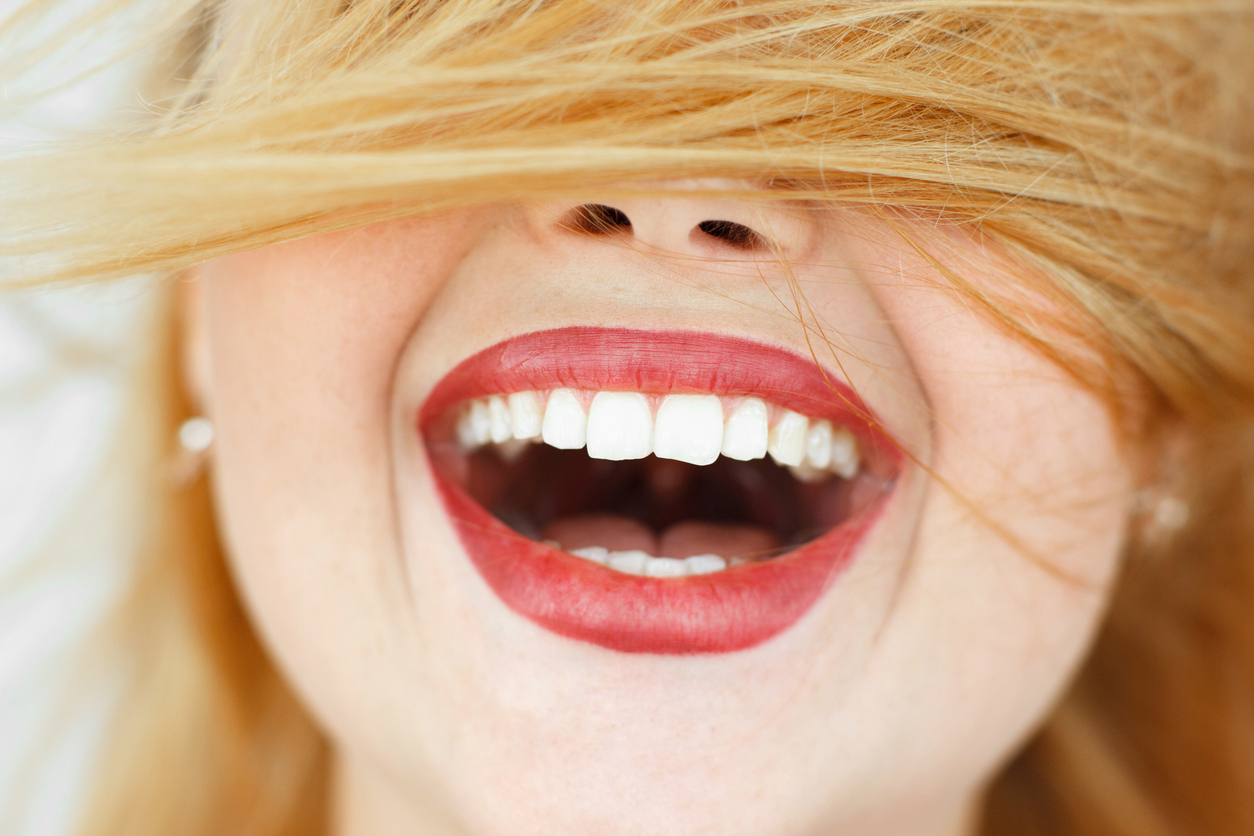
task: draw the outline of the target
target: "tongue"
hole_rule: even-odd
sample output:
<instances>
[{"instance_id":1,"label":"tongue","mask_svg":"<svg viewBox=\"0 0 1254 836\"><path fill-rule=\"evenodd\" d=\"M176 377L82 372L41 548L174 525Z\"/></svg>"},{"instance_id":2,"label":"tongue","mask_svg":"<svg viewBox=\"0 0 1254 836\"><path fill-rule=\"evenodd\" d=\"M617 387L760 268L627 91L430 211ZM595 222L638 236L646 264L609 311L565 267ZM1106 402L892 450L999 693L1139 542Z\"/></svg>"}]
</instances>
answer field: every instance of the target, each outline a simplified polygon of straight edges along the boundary
<instances>
[{"instance_id":1,"label":"tongue","mask_svg":"<svg viewBox=\"0 0 1254 836\"><path fill-rule=\"evenodd\" d=\"M641 550L652 555L680 558L701 554L717 554L726 558L741 556L753 557L776 548L780 545L777 537L761 527L698 522L684 522L673 525L658 538L649 527L629 517L611 514L590 514L559 518L544 526L542 539L557 541L565 551L598 545L611 551Z\"/></svg>"}]
</instances>

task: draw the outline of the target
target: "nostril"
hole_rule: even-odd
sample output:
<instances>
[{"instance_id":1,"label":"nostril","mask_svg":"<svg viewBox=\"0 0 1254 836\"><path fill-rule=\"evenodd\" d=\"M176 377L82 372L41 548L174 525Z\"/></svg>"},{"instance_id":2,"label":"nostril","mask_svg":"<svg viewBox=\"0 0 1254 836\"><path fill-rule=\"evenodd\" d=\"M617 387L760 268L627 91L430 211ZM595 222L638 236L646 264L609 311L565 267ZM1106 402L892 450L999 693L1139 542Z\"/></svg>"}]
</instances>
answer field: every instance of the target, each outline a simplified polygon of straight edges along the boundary
<instances>
[{"instance_id":1,"label":"nostril","mask_svg":"<svg viewBox=\"0 0 1254 836\"><path fill-rule=\"evenodd\" d=\"M632 225L628 216L620 210L610 206L601 204L585 204L574 208L563 222L565 226L588 234L606 234L631 230Z\"/></svg>"},{"instance_id":2,"label":"nostril","mask_svg":"<svg viewBox=\"0 0 1254 836\"><path fill-rule=\"evenodd\" d=\"M762 249L766 247L766 241L762 236L748 226L727 220L707 220L701 222L696 226L700 231L735 248L746 250Z\"/></svg>"}]
</instances>

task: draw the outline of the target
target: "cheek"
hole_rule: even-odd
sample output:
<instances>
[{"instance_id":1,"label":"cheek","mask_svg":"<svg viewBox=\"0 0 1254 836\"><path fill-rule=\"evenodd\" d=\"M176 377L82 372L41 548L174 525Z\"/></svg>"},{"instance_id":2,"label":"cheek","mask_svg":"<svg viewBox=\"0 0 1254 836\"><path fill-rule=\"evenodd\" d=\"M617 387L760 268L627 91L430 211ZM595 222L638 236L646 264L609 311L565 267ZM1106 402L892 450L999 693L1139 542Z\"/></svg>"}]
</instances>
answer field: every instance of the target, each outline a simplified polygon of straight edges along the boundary
<instances>
[{"instance_id":1,"label":"cheek","mask_svg":"<svg viewBox=\"0 0 1254 836\"><path fill-rule=\"evenodd\" d=\"M1107 407L1097 396L1083 389L1060 368L986 322L983 318L947 294L913 290L912 311L900 314L915 325L907 339L934 414L935 470L942 481L937 512L952 537L978 531L993 535L1019 557L1014 563L1022 570L1088 593L1104 590L1110 583L1121 546L1132 475Z\"/></svg>"},{"instance_id":2,"label":"cheek","mask_svg":"<svg viewBox=\"0 0 1254 836\"><path fill-rule=\"evenodd\" d=\"M392 574L399 571L390 470L389 407L393 377L402 347L461 252L453 243L466 236L466 219L389 224L277 246L215 261L204 270L211 377L207 404L217 429L213 474L220 523L235 573L256 623L275 656L320 714L335 700L336 677L324 676L334 658L362 658L387 635L368 631L390 622L349 611L360 601L392 601L403 586ZM318 630L331 622L348 629Z\"/></svg>"},{"instance_id":3,"label":"cheek","mask_svg":"<svg viewBox=\"0 0 1254 836\"><path fill-rule=\"evenodd\" d=\"M1051 363L1005 335L949 292L883 284L878 293L913 359L933 415L934 473L914 553L914 568L906 575L884 643L882 680L896 683L896 693L880 695L898 706L901 694L928 694L914 720L920 725L902 731L945 748L947 759L1000 758L1043 716L1087 648L1107 601L1122 549L1131 479L1106 407Z\"/></svg>"}]
</instances>

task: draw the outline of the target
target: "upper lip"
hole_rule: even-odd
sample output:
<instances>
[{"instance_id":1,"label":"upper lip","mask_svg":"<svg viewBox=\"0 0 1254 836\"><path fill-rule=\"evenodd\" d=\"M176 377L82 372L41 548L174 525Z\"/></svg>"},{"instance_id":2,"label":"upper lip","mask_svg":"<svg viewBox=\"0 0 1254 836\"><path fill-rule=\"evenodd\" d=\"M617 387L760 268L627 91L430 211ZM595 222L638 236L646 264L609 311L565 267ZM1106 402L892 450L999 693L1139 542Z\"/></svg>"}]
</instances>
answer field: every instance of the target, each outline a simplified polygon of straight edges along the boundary
<instances>
[{"instance_id":1,"label":"upper lip","mask_svg":"<svg viewBox=\"0 0 1254 836\"><path fill-rule=\"evenodd\" d=\"M843 569L886 503L886 497L817 539L778 558L712 575L667 580L618 574L516 534L495 519L442 472L440 445L430 437L436 423L464 401L486 395L556 388L632 391L655 394L696 393L755 396L813 418L826 418L851 430L864 448L896 472L902 459L897 446L879 428L879 420L848 385L813 360L789 350L735 336L699 331L660 331L620 328L570 327L526 334L503 341L466 359L439 381L419 410L417 423L432 449L436 483L468 554L486 583L510 608L554 632L621 651L674 653L721 652L754 646L793 625L812 607Z\"/></svg>"}]
</instances>

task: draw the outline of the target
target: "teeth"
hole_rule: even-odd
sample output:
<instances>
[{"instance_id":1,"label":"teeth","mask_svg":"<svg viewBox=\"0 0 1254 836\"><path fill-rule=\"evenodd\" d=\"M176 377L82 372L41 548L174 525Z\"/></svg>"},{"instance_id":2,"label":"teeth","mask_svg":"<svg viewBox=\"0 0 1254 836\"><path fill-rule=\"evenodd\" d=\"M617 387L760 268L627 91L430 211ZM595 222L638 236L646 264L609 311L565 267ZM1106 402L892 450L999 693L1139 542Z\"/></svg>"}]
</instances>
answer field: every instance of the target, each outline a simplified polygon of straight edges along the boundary
<instances>
[{"instance_id":1,"label":"teeth","mask_svg":"<svg viewBox=\"0 0 1254 836\"><path fill-rule=\"evenodd\" d=\"M749 398L743 401L727 420L723 431L722 454L731 458L744 461L762 458L766 454L768 445L768 412L766 404L761 399Z\"/></svg>"},{"instance_id":2,"label":"teeth","mask_svg":"<svg viewBox=\"0 0 1254 836\"><path fill-rule=\"evenodd\" d=\"M610 568L623 573L637 575L645 575L645 569L652 557L643 551L632 550L628 551L610 553L607 558L606 565Z\"/></svg>"},{"instance_id":3,"label":"teeth","mask_svg":"<svg viewBox=\"0 0 1254 836\"><path fill-rule=\"evenodd\" d=\"M809 429L806 440L806 456L805 463L817 470L825 470L831 464L833 441L833 433L831 424L826 420L813 423Z\"/></svg>"},{"instance_id":4,"label":"teeth","mask_svg":"<svg viewBox=\"0 0 1254 836\"><path fill-rule=\"evenodd\" d=\"M491 443L503 462L513 463L535 439L559 449L587 448L591 458L611 460L641 459L649 455L700 465L710 465L721 455L744 462L769 455L803 482L821 482L833 473L847 480L856 477L861 465L859 446L850 430L782 408L774 427L769 426L770 407L758 398L744 398L724 421L724 405L717 395L668 395L661 399L655 420L648 396L633 392L596 392L587 413L574 390L557 388L548 394L547 403L540 405L544 393L522 392L470 401L463 409L455 425L457 441L467 452Z\"/></svg>"},{"instance_id":5,"label":"teeth","mask_svg":"<svg viewBox=\"0 0 1254 836\"><path fill-rule=\"evenodd\" d=\"M664 557L649 558L645 566L645 575L651 577L679 577L687 575L687 567L684 560Z\"/></svg>"},{"instance_id":6,"label":"teeth","mask_svg":"<svg viewBox=\"0 0 1254 836\"><path fill-rule=\"evenodd\" d=\"M481 446L489 441L491 437L491 420L489 408L484 401L475 401L471 406L468 418L469 434L473 441L474 446Z\"/></svg>"},{"instance_id":7,"label":"teeth","mask_svg":"<svg viewBox=\"0 0 1254 836\"><path fill-rule=\"evenodd\" d=\"M721 400L715 395L671 395L664 398L659 406L654 429L653 453L660 458L672 459L698 465L709 465L717 459L723 444L724 425Z\"/></svg>"},{"instance_id":8,"label":"teeth","mask_svg":"<svg viewBox=\"0 0 1254 836\"><path fill-rule=\"evenodd\" d=\"M652 452L653 419L647 398L642 394L630 392L600 392L593 399L587 419L587 444L589 456L596 459L623 460L644 458Z\"/></svg>"},{"instance_id":9,"label":"teeth","mask_svg":"<svg viewBox=\"0 0 1254 836\"><path fill-rule=\"evenodd\" d=\"M607 561L609 554L608 549L597 546L595 546L571 550L570 554L604 565ZM556 547L560 548L560 545Z\"/></svg>"},{"instance_id":10,"label":"teeth","mask_svg":"<svg viewBox=\"0 0 1254 836\"><path fill-rule=\"evenodd\" d=\"M511 394L508 399L508 403L512 424L512 433L514 438L521 440L540 438L542 431L543 413L536 395L531 392L521 392Z\"/></svg>"},{"instance_id":11,"label":"teeth","mask_svg":"<svg viewBox=\"0 0 1254 836\"><path fill-rule=\"evenodd\" d=\"M459 444L465 450L471 450L481 445L477 439L475 428L472 418L473 406L465 408L456 425L456 432Z\"/></svg>"},{"instance_id":12,"label":"teeth","mask_svg":"<svg viewBox=\"0 0 1254 836\"><path fill-rule=\"evenodd\" d=\"M788 466L789 470L795 478L804 483L817 483L825 481L832 475L829 471L816 469L807 462L797 466Z\"/></svg>"},{"instance_id":13,"label":"teeth","mask_svg":"<svg viewBox=\"0 0 1254 836\"><path fill-rule=\"evenodd\" d=\"M768 442L768 452L778 464L789 466L801 465L805 455L809 421L806 416L785 409L775 427L770 432Z\"/></svg>"},{"instance_id":14,"label":"teeth","mask_svg":"<svg viewBox=\"0 0 1254 836\"><path fill-rule=\"evenodd\" d=\"M513 438L510 438L502 442L493 446L493 450L502 461L508 465L512 464L518 460L531 444L527 441Z\"/></svg>"},{"instance_id":15,"label":"teeth","mask_svg":"<svg viewBox=\"0 0 1254 836\"><path fill-rule=\"evenodd\" d=\"M856 439L848 430L842 427L837 429L833 435L833 439L831 469L843 478L852 479L857 475L860 465L860 457Z\"/></svg>"},{"instance_id":16,"label":"teeth","mask_svg":"<svg viewBox=\"0 0 1254 836\"><path fill-rule=\"evenodd\" d=\"M722 557L714 554L705 554L688 557L684 559L689 575L709 574L727 568L727 563Z\"/></svg>"},{"instance_id":17,"label":"teeth","mask_svg":"<svg viewBox=\"0 0 1254 836\"><path fill-rule=\"evenodd\" d=\"M488 443L492 438L492 420L490 407L486 401L479 400L469 403L460 416L455 429L460 443L465 449L474 449Z\"/></svg>"},{"instance_id":18,"label":"teeth","mask_svg":"<svg viewBox=\"0 0 1254 836\"><path fill-rule=\"evenodd\" d=\"M503 397L493 396L487 402L490 426L490 438L493 443L501 443L513 437L511 415Z\"/></svg>"},{"instance_id":19,"label":"teeth","mask_svg":"<svg viewBox=\"0 0 1254 836\"><path fill-rule=\"evenodd\" d=\"M588 420L581 405L570 389L559 389L552 392L549 396L542 425L542 438L545 444L560 449L580 449L586 444Z\"/></svg>"},{"instance_id":20,"label":"teeth","mask_svg":"<svg viewBox=\"0 0 1254 836\"><path fill-rule=\"evenodd\" d=\"M614 552L598 545L571 550L570 554L627 574L659 578L680 577L708 574L726 569L729 565L722 557L714 554L697 555L682 559L663 557L654 557L643 551L637 550ZM556 543L547 543L553 547L560 549L560 545Z\"/></svg>"}]
</instances>

